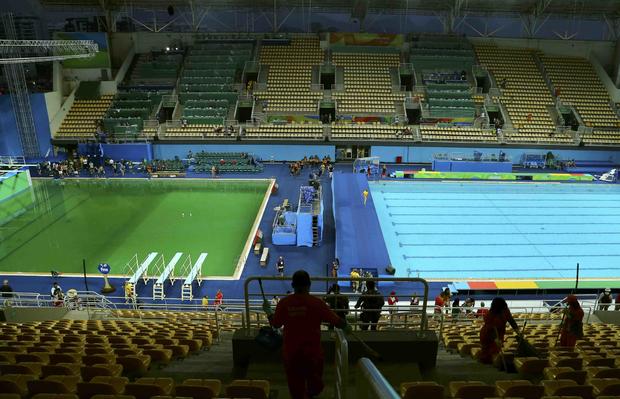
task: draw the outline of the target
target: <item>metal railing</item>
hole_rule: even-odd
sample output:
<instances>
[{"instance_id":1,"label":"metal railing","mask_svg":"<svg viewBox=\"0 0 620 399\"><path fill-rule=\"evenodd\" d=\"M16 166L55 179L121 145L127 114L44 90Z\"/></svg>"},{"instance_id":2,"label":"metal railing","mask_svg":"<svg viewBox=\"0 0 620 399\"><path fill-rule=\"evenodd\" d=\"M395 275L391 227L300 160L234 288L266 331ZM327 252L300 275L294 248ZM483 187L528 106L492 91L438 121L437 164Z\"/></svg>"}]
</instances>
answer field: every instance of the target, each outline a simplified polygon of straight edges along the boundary
<instances>
[{"instance_id":1,"label":"metal railing","mask_svg":"<svg viewBox=\"0 0 620 399\"><path fill-rule=\"evenodd\" d=\"M370 359L366 358L361 358L358 362L358 371L361 377L357 379L357 383L356 398L361 399L400 399L399 395L376 367Z\"/></svg>"},{"instance_id":2,"label":"metal railing","mask_svg":"<svg viewBox=\"0 0 620 399\"><path fill-rule=\"evenodd\" d=\"M390 277L353 279L349 277L312 277L315 287L323 284L327 287L335 283L344 282L358 284L364 284L368 281L373 281L379 284L387 282L419 283L423 285L423 294L418 296L420 305L414 309L410 306L403 307L406 312L410 313L414 312L416 316L415 320L419 320L419 331L427 330L427 304L429 289L428 283L425 279L412 277L406 278ZM244 325L248 327L254 326L261 327L261 322L266 324L268 320L260 315L265 315L260 307L251 306L252 302L258 302L262 303L262 293L255 291L250 292L250 285L259 281L266 282L281 282L280 287L287 287L291 277L261 276L249 276L244 283L245 308L244 315ZM345 309L354 314L354 321L351 322L352 325L366 324L366 322L360 323L358 315L364 312L382 312L382 309L374 309L367 308L363 309ZM396 322L391 326L415 327L418 325L413 323L414 317L408 320ZM265 298L280 297L285 297L288 293L280 291L276 292L265 291ZM389 308L386 307L385 311L390 311L399 314L399 306ZM312 292L310 293L319 296L326 296L326 291L321 292ZM346 295L351 298L363 295L355 293ZM256 315L256 321L252 321L252 315ZM345 310L336 308L334 311ZM253 286L257 288L258 283Z\"/></svg>"},{"instance_id":3,"label":"metal railing","mask_svg":"<svg viewBox=\"0 0 620 399\"><path fill-rule=\"evenodd\" d=\"M347 390L349 374L348 342L344 334L341 330L335 329L335 335L336 339L335 344L335 378L336 376L335 385L335 393L336 399L347 399Z\"/></svg>"}]
</instances>

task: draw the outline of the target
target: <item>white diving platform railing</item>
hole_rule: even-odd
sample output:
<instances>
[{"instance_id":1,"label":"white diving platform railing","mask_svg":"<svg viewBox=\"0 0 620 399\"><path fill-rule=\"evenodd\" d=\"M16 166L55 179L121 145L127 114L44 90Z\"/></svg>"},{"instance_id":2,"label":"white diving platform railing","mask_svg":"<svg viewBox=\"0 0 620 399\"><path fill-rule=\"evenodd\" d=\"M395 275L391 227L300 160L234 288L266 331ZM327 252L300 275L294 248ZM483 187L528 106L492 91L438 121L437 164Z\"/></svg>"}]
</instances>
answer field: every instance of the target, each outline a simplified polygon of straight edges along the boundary
<instances>
[{"instance_id":1,"label":"white diving platform railing","mask_svg":"<svg viewBox=\"0 0 620 399\"><path fill-rule=\"evenodd\" d=\"M154 261L158 254L157 252L151 252L147 257L138 267L128 280L128 283L132 284L134 288L139 279L142 278L147 282L148 278L147 272L151 263Z\"/></svg>"},{"instance_id":2,"label":"white diving platform railing","mask_svg":"<svg viewBox=\"0 0 620 399\"><path fill-rule=\"evenodd\" d=\"M174 275L174 271L177 264L181 258L183 254L182 252L177 252L164 269L161 273L153 286L153 299L165 299L164 285L166 280L169 279L173 285L175 280Z\"/></svg>"},{"instance_id":3,"label":"white diving platform railing","mask_svg":"<svg viewBox=\"0 0 620 399\"><path fill-rule=\"evenodd\" d=\"M196 261L187 274L187 276L183 284L181 294L181 300L193 300L192 285L194 280L197 280L199 285L202 281L201 270L202 270L202 266L206 259L209 253L201 253Z\"/></svg>"}]
</instances>

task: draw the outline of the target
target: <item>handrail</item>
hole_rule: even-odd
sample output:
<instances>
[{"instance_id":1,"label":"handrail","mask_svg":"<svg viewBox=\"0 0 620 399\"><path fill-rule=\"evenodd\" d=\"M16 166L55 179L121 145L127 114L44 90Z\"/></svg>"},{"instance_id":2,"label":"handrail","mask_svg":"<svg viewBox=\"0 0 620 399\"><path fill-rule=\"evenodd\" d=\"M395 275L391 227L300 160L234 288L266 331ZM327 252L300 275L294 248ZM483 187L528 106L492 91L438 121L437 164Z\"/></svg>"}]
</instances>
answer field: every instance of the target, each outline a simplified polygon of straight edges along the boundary
<instances>
[{"instance_id":1,"label":"handrail","mask_svg":"<svg viewBox=\"0 0 620 399\"><path fill-rule=\"evenodd\" d=\"M342 330L338 329L335 329L335 335L336 339L335 344L335 370L336 374L335 389L335 393L336 399L347 399L347 389L349 376L348 361L349 363L348 350L348 343Z\"/></svg>"},{"instance_id":2,"label":"handrail","mask_svg":"<svg viewBox=\"0 0 620 399\"><path fill-rule=\"evenodd\" d=\"M316 283L328 283L349 282L364 283L367 281L374 281L378 283L383 282L416 282L421 283L424 287L423 294L419 296L422 310L421 315L420 331L426 330L427 324L427 306L429 290L429 283L424 279L415 277L409 277L405 278L395 277L366 278L334 277L316 276L311 279ZM247 318L246 324L249 328L252 324L250 318L251 313L250 304L250 296L261 296L261 294L250 294L249 290L249 286L251 282L262 280L263 281L275 281L286 282L290 281L290 277L268 276L250 276L244 281L245 314ZM265 295L268 299L273 296L285 296L285 292L275 292L277 293L266 292ZM326 286L323 284L316 284L316 286ZM287 286L286 283L281 286Z\"/></svg>"},{"instance_id":3,"label":"handrail","mask_svg":"<svg viewBox=\"0 0 620 399\"><path fill-rule=\"evenodd\" d=\"M398 394L376 367L370 359L366 358L361 358L358 362L358 369L362 377L358 379L356 398L375 399L401 399Z\"/></svg>"}]
</instances>

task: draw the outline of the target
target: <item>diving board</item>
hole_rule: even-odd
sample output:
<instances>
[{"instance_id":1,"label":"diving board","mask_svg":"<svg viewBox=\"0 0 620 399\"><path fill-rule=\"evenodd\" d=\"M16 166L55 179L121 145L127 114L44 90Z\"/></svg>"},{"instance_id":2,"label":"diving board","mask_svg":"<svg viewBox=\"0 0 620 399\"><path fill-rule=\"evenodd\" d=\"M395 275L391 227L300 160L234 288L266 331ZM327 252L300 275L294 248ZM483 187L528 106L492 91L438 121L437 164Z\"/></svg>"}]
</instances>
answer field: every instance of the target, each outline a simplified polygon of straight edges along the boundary
<instances>
[{"instance_id":1,"label":"diving board","mask_svg":"<svg viewBox=\"0 0 620 399\"><path fill-rule=\"evenodd\" d=\"M153 299L165 299L164 284L166 280L170 278L171 284L174 284L175 279L174 276L174 270L177 264L181 258L183 254L182 252L177 252L164 268L153 286Z\"/></svg>"},{"instance_id":2,"label":"diving board","mask_svg":"<svg viewBox=\"0 0 620 399\"><path fill-rule=\"evenodd\" d=\"M197 280L199 285L201 284L202 280L202 266L206 259L209 253L201 253L195 263L191 267L183 284L181 292L181 300L193 300L192 286L194 280Z\"/></svg>"},{"instance_id":3,"label":"diving board","mask_svg":"<svg viewBox=\"0 0 620 399\"><path fill-rule=\"evenodd\" d=\"M143 262L139 264L128 280L127 282L135 286L139 279L142 278L145 280L145 284L148 279L147 271L151 263L154 261L158 254L157 252L151 252ZM137 261L137 254L135 258Z\"/></svg>"}]
</instances>

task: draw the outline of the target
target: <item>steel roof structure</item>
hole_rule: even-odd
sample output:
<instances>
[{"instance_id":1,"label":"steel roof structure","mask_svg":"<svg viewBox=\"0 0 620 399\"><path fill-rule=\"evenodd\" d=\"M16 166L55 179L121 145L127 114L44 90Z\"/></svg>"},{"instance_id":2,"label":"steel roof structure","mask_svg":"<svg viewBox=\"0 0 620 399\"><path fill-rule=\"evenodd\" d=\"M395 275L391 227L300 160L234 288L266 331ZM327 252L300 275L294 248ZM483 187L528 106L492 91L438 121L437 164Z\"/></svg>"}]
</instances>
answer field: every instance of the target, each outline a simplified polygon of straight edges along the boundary
<instances>
[{"instance_id":1,"label":"steel roof structure","mask_svg":"<svg viewBox=\"0 0 620 399\"><path fill-rule=\"evenodd\" d=\"M311 7L315 10L350 10L354 7L360 5L372 12L388 11L398 13L427 13L447 11L457 8L462 12L481 14L527 14L541 12L563 15L580 15L586 17L599 17L604 15L610 18L620 16L620 0L435 0L431 1L427 0L39 0L43 6L63 6L93 8L101 10L119 10L128 6L149 8L184 7L190 7L201 6L213 9L232 9L239 8L272 9L276 7Z\"/></svg>"}]
</instances>

